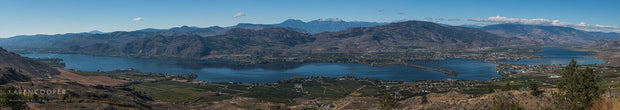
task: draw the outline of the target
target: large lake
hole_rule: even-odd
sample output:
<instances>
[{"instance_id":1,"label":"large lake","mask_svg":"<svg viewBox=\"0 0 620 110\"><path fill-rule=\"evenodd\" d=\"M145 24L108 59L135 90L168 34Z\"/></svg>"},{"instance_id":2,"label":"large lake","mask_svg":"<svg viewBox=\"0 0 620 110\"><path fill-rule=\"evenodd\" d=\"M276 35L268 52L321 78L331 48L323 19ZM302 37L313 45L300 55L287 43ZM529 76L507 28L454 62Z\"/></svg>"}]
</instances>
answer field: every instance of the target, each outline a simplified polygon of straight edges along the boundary
<instances>
[{"instance_id":1,"label":"large lake","mask_svg":"<svg viewBox=\"0 0 620 110\"><path fill-rule=\"evenodd\" d=\"M35 53L21 55L33 58L46 58L51 57L62 58L66 64L66 68L89 71L108 71L118 69L123 69L134 68L146 72L176 74L184 74L195 73L199 76L196 80L209 81L257 82L272 82L293 77L322 76L336 77L350 75L361 78L375 78L387 80L401 80L405 81L424 80L437 80L449 78L473 80L488 80L502 77L496 71L495 64L477 60L463 59L452 59L429 61L413 61L409 63L431 67L457 71L458 76L449 75L434 71L398 65L394 65L378 67L369 66L351 63L280 63L249 65L237 65L233 62L225 61L207 61L185 60L155 59L92 56L76 54L60 54ZM582 52L566 50L562 49L550 48L537 53L548 56L547 58L515 61L504 61L510 63L540 64L561 63L567 62L571 59L566 60L568 54L574 56L581 64L588 63L596 63L603 64L600 60L582 56L591 54Z\"/></svg>"},{"instance_id":2,"label":"large lake","mask_svg":"<svg viewBox=\"0 0 620 110\"><path fill-rule=\"evenodd\" d=\"M557 48L544 48L544 49L535 53L535 54L547 56L544 58L540 58L528 59L512 61L508 60L509 61L499 61L502 62L514 64L538 65L549 65L553 64L557 65L561 64L562 65L567 65L573 58L578 62L576 63L580 65L597 64L603 64L607 62L599 59L588 57L586 56L591 56L596 54L589 52L577 51L565 49Z\"/></svg>"}]
</instances>

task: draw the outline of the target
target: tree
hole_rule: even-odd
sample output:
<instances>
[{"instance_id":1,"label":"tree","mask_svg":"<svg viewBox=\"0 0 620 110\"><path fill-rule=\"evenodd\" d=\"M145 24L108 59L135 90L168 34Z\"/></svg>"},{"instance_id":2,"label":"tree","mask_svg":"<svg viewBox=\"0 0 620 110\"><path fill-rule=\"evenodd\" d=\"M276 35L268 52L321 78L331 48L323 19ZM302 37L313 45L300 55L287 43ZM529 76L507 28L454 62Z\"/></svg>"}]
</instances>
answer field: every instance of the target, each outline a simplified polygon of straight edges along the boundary
<instances>
[{"instance_id":1,"label":"tree","mask_svg":"<svg viewBox=\"0 0 620 110\"><path fill-rule=\"evenodd\" d=\"M428 100L426 95L423 95L421 99L421 103L424 104L428 103Z\"/></svg>"},{"instance_id":2,"label":"tree","mask_svg":"<svg viewBox=\"0 0 620 110\"><path fill-rule=\"evenodd\" d=\"M531 91L531 93L532 95L537 96L541 94L543 92L538 89L538 84L534 82L535 83L530 83L529 87Z\"/></svg>"},{"instance_id":3,"label":"tree","mask_svg":"<svg viewBox=\"0 0 620 110\"><path fill-rule=\"evenodd\" d=\"M198 77L198 75L194 73L190 73L192 74L188 74L186 78L188 81L189 82L193 81L194 80Z\"/></svg>"},{"instance_id":4,"label":"tree","mask_svg":"<svg viewBox=\"0 0 620 110\"><path fill-rule=\"evenodd\" d=\"M588 67L584 69L578 69L578 66L573 58L570 63L566 66L561 74L561 77L557 85L560 92L554 94L555 101L554 103L558 109L578 109L583 110L591 107L594 101L599 98L602 93L599 84L601 80L594 71L594 70Z\"/></svg>"},{"instance_id":5,"label":"tree","mask_svg":"<svg viewBox=\"0 0 620 110\"><path fill-rule=\"evenodd\" d=\"M495 91L492 86L490 86L490 85L486 87L486 91L487 93L491 93L495 92Z\"/></svg>"},{"instance_id":6,"label":"tree","mask_svg":"<svg viewBox=\"0 0 620 110\"><path fill-rule=\"evenodd\" d=\"M384 110L391 110L395 105L395 101L394 101L389 93L385 93L381 98L381 100L379 101L381 108L379 109Z\"/></svg>"},{"instance_id":7,"label":"tree","mask_svg":"<svg viewBox=\"0 0 620 110\"><path fill-rule=\"evenodd\" d=\"M504 87L503 89L502 87L502 91L506 91L513 90L513 88L510 84L510 82L507 82Z\"/></svg>"}]
</instances>

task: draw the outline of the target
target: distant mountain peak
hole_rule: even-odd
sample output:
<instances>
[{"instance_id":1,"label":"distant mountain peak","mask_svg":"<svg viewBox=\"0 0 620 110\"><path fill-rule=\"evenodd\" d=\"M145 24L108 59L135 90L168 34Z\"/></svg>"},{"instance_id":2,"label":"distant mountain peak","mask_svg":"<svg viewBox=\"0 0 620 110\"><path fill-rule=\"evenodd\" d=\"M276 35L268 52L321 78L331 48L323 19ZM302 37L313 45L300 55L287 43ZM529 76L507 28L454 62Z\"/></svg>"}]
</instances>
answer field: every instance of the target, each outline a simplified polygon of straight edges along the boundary
<instances>
[{"instance_id":1,"label":"distant mountain peak","mask_svg":"<svg viewBox=\"0 0 620 110\"><path fill-rule=\"evenodd\" d=\"M328 22L340 22L344 21L338 18L326 18L324 19L319 19L314 21Z\"/></svg>"},{"instance_id":2,"label":"distant mountain peak","mask_svg":"<svg viewBox=\"0 0 620 110\"><path fill-rule=\"evenodd\" d=\"M224 29L222 27L218 26L213 26L209 27L206 28L210 29Z\"/></svg>"},{"instance_id":3,"label":"distant mountain peak","mask_svg":"<svg viewBox=\"0 0 620 110\"><path fill-rule=\"evenodd\" d=\"M192 27L185 25L184 25L180 27L174 27L169 30L180 31L190 31L196 29L197 29L197 27L193 27L192 25Z\"/></svg>"},{"instance_id":4,"label":"distant mountain peak","mask_svg":"<svg viewBox=\"0 0 620 110\"><path fill-rule=\"evenodd\" d=\"M291 23L306 23L301 20L295 19L288 19L286 20L280 24Z\"/></svg>"},{"instance_id":5,"label":"distant mountain peak","mask_svg":"<svg viewBox=\"0 0 620 110\"><path fill-rule=\"evenodd\" d=\"M261 25L263 24L259 24L245 23L238 23L237 26L241 26L252 25Z\"/></svg>"},{"instance_id":6,"label":"distant mountain peak","mask_svg":"<svg viewBox=\"0 0 620 110\"><path fill-rule=\"evenodd\" d=\"M98 30L93 30L86 33L95 34L100 34L105 33Z\"/></svg>"}]
</instances>

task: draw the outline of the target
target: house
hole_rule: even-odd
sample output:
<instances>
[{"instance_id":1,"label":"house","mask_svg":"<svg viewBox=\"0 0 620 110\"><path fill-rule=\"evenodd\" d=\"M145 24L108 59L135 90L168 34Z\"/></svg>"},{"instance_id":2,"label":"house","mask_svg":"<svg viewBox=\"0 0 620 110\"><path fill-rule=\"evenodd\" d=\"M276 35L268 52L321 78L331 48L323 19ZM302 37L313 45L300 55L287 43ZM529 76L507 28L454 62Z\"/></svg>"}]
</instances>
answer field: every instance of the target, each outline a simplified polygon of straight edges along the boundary
<instances>
[{"instance_id":1,"label":"house","mask_svg":"<svg viewBox=\"0 0 620 110\"><path fill-rule=\"evenodd\" d=\"M295 84L294 87L298 89L304 88L303 87L303 85L301 84Z\"/></svg>"},{"instance_id":2,"label":"house","mask_svg":"<svg viewBox=\"0 0 620 110\"><path fill-rule=\"evenodd\" d=\"M553 75L549 76L549 78L560 78L562 76L558 75Z\"/></svg>"}]
</instances>

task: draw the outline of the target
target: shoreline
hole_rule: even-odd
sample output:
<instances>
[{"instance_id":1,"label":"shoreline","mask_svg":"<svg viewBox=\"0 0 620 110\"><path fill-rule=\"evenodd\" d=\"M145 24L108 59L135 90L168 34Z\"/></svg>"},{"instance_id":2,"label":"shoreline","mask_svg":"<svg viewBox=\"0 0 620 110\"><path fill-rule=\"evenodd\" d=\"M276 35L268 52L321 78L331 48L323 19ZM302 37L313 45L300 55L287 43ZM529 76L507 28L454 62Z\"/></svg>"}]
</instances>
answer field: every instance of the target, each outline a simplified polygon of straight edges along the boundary
<instances>
[{"instance_id":1,"label":"shoreline","mask_svg":"<svg viewBox=\"0 0 620 110\"><path fill-rule=\"evenodd\" d=\"M575 47L568 47L564 48L567 49L579 51L583 51L592 52L596 54L596 55L585 56L587 57L594 58L602 60L606 62L605 64L599 64L602 66L620 66L620 51L604 51L598 48L593 48ZM606 50L614 50L612 49L603 49Z\"/></svg>"}]
</instances>

